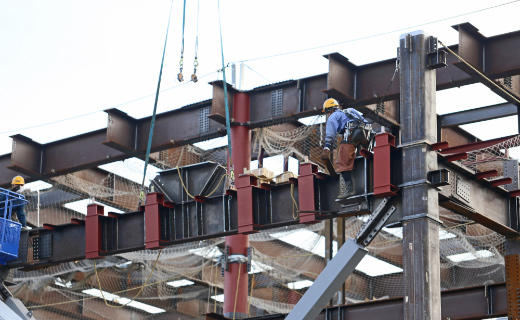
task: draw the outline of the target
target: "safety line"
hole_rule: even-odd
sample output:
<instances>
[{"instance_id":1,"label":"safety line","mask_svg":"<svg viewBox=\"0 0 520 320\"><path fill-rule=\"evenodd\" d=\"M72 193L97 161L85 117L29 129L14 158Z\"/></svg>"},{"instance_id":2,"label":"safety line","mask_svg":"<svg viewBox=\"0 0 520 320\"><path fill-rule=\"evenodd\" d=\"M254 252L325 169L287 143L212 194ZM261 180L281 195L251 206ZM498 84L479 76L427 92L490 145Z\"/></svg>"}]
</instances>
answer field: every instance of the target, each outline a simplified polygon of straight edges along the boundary
<instances>
[{"instance_id":1,"label":"safety line","mask_svg":"<svg viewBox=\"0 0 520 320\"><path fill-rule=\"evenodd\" d=\"M299 211L298 206L295 200L294 195L294 185L295 184L291 183L291 190L292 208L292 215L294 220L298 219L299 215ZM296 208L296 216L295 213L295 206Z\"/></svg>"},{"instance_id":2,"label":"safety line","mask_svg":"<svg viewBox=\"0 0 520 320\"><path fill-rule=\"evenodd\" d=\"M242 264L239 263L238 275L237 280L237 285L235 295L234 309L233 314L233 320L235 320L236 311L237 301L239 285L241 269Z\"/></svg>"},{"instance_id":3,"label":"safety line","mask_svg":"<svg viewBox=\"0 0 520 320\"><path fill-rule=\"evenodd\" d=\"M148 142L145 160L145 164L144 168L143 177L140 189L139 206L138 204L138 209L144 199L144 186L149 158L151 147L156 117L158 101L159 97L162 74L165 54L168 37L169 28L171 17L171 13L173 4L173 0L171 2L171 3L168 21L162 58L159 77L157 87L155 98L153 113L150 126Z\"/></svg>"},{"instance_id":4,"label":"safety line","mask_svg":"<svg viewBox=\"0 0 520 320\"><path fill-rule=\"evenodd\" d=\"M180 173L180 168L178 167L176 167L181 184L183 187L188 196L193 199L194 197L194 196L190 194L186 186L185 185ZM226 176L230 178L231 180L231 176L227 174L223 174L220 179L217 185L209 194L205 195L207 197L211 196L218 188L220 185L222 181Z\"/></svg>"},{"instance_id":5,"label":"safety line","mask_svg":"<svg viewBox=\"0 0 520 320\"><path fill-rule=\"evenodd\" d=\"M485 8L454 16L433 21L423 24L416 25L391 31L348 40L336 43L320 46L300 50L283 53L267 56L248 59L237 61L238 62L245 62L266 59L286 55L298 53L346 43L353 42L375 37L389 34L401 31L436 23L472 14L493 9L515 3L520 1L520 0L516 0L509 2ZM80 115L39 125L8 131L0 132L2 134L18 132L39 127L58 123L94 114L95 113L100 112L106 109L114 108L131 103L153 96L153 94L148 95L107 108ZM164 90L162 92L173 89L192 81L188 81ZM198 78L200 79L210 75L218 71L214 71L204 76Z\"/></svg>"},{"instance_id":6,"label":"safety line","mask_svg":"<svg viewBox=\"0 0 520 320\"><path fill-rule=\"evenodd\" d=\"M290 291L294 291L296 293L301 296L303 296L304 295L299 292L295 290L290 288L285 284L272 277L268 274L261 270L258 270L262 273L271 279L280 284L284 287L290 290Z\"/></svg>"},{"instance_id":7,"label":"safety line","mask_svg":"<svg viewBox=\"0 0 520 320\"><path fill-rule=\"evenodd\" d=\"M255 275L253 272L251 282L251 286L250 295L248 303L247 312L249 317L251 316L250 313L250 307L251 301L253 294L253 290L255 283Z\"/></svg>"},{"instance_id":8,"label":"safety line","mask_svg":"<svg viewBox=\"0 0 520 320\"><path fill-rule=\"evenodd\" d=\"M208 266L210 267L205 267L192 272L187 273L183 274L178 274L177 276L160 281L148 284L144 287L147 287L167 282L186 277L186 276L199 273L203 270L211 267L213 266ZM26 307L28 308L26 309L36 309L54 306L58 305L62 305L72 303L96 299L99 297L88 297L90 298L85 298L74 300L55 303L43 305ZM137 288L126 289L111 293L114 294L118 294L127 292L135 290L141 287L135 287Z\"/></svg>"},{"instance_id":9,"label":"safety line","mask_svg":"<svg viewBox=\"0 0 520 320\"><path fill-rule=\"evenodd\" d=\"M156 94L150 94L145 96L138 98L109 107L105 107L101 109L87 113L67 118L45 123L18 129L0 132L0 135L10 133L19 132L27 130L41 127L71 120L95 114L99 112L103 112L104 110L111 109L126 105L135 102L154 96ZM170 90L175 89L182 86L194 81L190 79L189 81L181 83L169 88L161 90L160 93L163 93ZM198 78L199 80L215 73L219 72L220 68L219 70L208 73Z\"/></svg>"},{"instance_id":10,"label":"safety line","mask_svg":"<svg viewBox=\"0 0 520 320\"><path fill-rule=\"evenodd\" d=\"M271 83L272 83L272 81L268 79L264 76L253 69L249 66L247 64L243 63L246 67L258 75L265 80Z\"/></svg>"},{"instance_id":11,"label":"safety line","mask_svg":"<svg viewBox=\"0 0 520 320\"><path fill-rule=\"evenodd\" d=\"M485 75L474 67L469 63L457 54L447 46L439 40L438 41L441 45L465 64L484 78L489 82L493 84L493 85L513 99L518 103L520 103L520 100L516 97L511 94L511 93L500 86L494 81L490 79Z\"/></svg>"},{"instance_id":12,"label":"safety line","mask_svg":"<svg viewBox=\"0 0 520 320\"><path fill-rule=\"evenodd\" d=\"M216 280L213 274L214 274L215 268L214 269L212 265L211 269L210 280L212 282L207 284L209 285L208 291L207 302L207 306L210 306L210 300L211 292L213 288L213 284L214 282L215 284ZM214 264L215 266L217 265L215 264Z\"/></svg>"},{"instance_id":13,"label":"safety line","mask_svg":"<svg viewBox=\"0 0 520 320\"><path fill-rule=\"evenodd\" d=\"M215 297L214 302L215 300L214 305L214 313L217 313L217 299L216 301L217 293L217 286L215 283L214 290L214 295ZM217 266L216 264L215 267L215 271L217 267ZM216 284L216 281L215 282Z\"/></svg>"},{"instance_id":14,"label":"safety line","mask_svg":"<svg viewBox=\"0 0 520 320\"><path fill-rule=\"evenodd\" d=\"M230 126L230 118L228 102L228 94L227 89L226 74L224 58L222 30L221 18L220 9L220 0L218 0L218 4L219 26L220 32L221 54L222 63L223 83L224 93L225 107L226 125L228 142L229 158L229 164L230 168L233 168L232 155L231 135ZM230 170L233 171L233 169Z\"/></svg>"},{"instance_id":15,"label":"safety line","mask_svg":"<svg viewBox=\"0 0 520 320\"><path fill-rule=\"evenodd\" d=\"M115 306L108 304L103 292L97 270L97 267L96 260L94 260L94 265L95 273L98 285L98 288L106 305L109 307L114 308L121 308L125 307L135 300L142 292L147 284L154 271L155 271L156 265L159 259L162 252L162 249L160 249L159 253L156 260L155 261L152 270L144 283L141 287L138 293L127 303L123 305Z\"/></svg>"},{"instance_id":16,"label":"safety line","mask_svg":"<svg viewBox=\"0 0 520 320\"><path fill-rule=\"evenodd\" d=\"M465 16L485 11L514 3L519 2L520 0L515 0L509 2L485 8L461 14L437 20L431 21L426 23L393 30L381 33L371 35L363 37L357 38L352 39L339 42L315 47L292 51L288 52L261 57L254 58L243 60L237 62L246 62L260 60L293 54L314 50L347 43L363 40L380 36L391 34L397 32L432 24Z\"/></svg>"}]
</instances>

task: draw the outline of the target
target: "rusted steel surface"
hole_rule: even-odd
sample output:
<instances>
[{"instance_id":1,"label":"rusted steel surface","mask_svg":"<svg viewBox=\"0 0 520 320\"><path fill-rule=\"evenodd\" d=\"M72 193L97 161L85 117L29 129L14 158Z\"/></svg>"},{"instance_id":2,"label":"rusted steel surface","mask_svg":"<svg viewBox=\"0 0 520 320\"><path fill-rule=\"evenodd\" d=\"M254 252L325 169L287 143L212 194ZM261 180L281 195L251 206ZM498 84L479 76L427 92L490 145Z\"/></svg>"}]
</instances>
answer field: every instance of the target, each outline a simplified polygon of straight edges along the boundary
<instances>
[{"instance_id":1,"label":"rusted steel surface","mask_svg":"<svg viewBox=\"0 0 520 320\"><path fill-rule=\"evenodd\" d=\"M328 94L339 99L343 106L354 106L367 113L373 109L364 106L380 101L393 75L396 59L390 59L360 66L356 66L337 53L328 56L331 64L329 73L297 80L293 80L254 89L248 92L251 99L251 117L249 125L253 127L269 126L278 123L293 122L300 118L317 114L321 111L321 105ZM13 174L20 173L27 175L30 181L93 167L118 160L144 155L151 118L135 119L116 109L107 110L109 119L108 128L47 144L39 144L20 135L14 136L13 151L11 155L11 163L6 171L7 154L1 158L0 186L7 186ZM223 105L222 82L213 82L214 96L212 100L204 101L175 110L157 115L152 151L164 150L172 147L225 135ZM471 45L466 43L470 26L457 27L461 32L460 38L463 44L450 46L451 50L461 51L463 57L478 66L485 66L486 75L493 79L520 74L520 60L515 58L520 50L520 32L514 32L484 39L486 56L479 55L480 45ZM448 67L437 70L436 86L438 91L480 81L450 65L460 61L452 55L448 55ZM399 96L399 75L396 76L385 97L385 101L396 100ZM376 119L390 128L399 124L387 116ZM202 126L196 126L200 119L207 116L205 112L209 114L209 122ZM399 106L386 103L390 112ZM233 108L233 95L230 95L230 108Z\"/></svg>"},{"instance_id":2,"label":"rusted steel surface","mask_svg":"<svg viewBox=\"0 0 520 320\"><path fill-rule=\"evenodd\" d=\"M500 104L467 110L446 114L440 116L440 122L443 128L451 127L488 120L501 118L511 116L519 114L517 108L514 104L508 103Z\"/></svg>"},{"instance_id":3,"label":"rusted steel surface","mask_svg":"<svg viewBox=\"0 0 520 320\"><path fill-rule=\"evenodd\" d=\"M506 276L507 297L508 315L508 319L516 319L520 318L520 277L519 272L520 268L519 253L505 256Z\"/></svg>"},{"instance_id":4,"label":"rusted steel surface","mask_svg":"<svg viewBox=\"0 0 520 320\"><path fill-rule=\"evenodd\" d=\"M503 137L484 141L480 141L466 144L454 147L443 149L439 152L444 155L455 154L474 151L492 146L508 140L517 136L518 135L510 135L512 136Z\"/></svg>"}]
</instances>

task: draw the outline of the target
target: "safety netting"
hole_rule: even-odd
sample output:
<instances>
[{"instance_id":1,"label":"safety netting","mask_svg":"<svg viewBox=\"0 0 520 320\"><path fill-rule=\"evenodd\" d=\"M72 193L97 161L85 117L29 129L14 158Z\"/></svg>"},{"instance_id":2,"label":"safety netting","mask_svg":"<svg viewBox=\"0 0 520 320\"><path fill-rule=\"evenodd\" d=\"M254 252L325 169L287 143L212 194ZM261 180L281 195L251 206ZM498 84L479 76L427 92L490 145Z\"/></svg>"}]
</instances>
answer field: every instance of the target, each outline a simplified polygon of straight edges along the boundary
<instances>
[{"instance_id":1,"label":"safety netting","mask_svg":"<svg viewBox=\"0 0 520 320\"><path fill-rule=\"evenodd\" d=\"M492 170L498 170L501 176L502 174L504 161L513 160L518 157L520 150L520 135L514 135L505 139L501 139L496 143L483 148L481 148L467 152L467 158L457 161L462 165L476 172L482 172Z\"/></svg>"},{"instance_id":2,"label":"safety netting","mask_svg":"<svg viewBox=\"0 0 520 320\"><path fill-rule=\"evenodd\" d=\"M95 261L89 260L70 262L31 271L15 271L14 279L18 284L8 288L40 319L204 319L203 314L209 312L222 313L224 281L219 263L224 251L224 237L175 245L161 250L145 250L120 254ZM257 316L275 313L289 313L327 264L327 257L338 251L340 235L336 232L344 225L346 237L355 237L368 215L335 219L311 225L296 225L263 231L249 236L252 252L252 266L247 278L239 280L248 282L248 315ZM30 199L27 207L29 224L35 226L69 223L71 218L85 218L87 204L93 202L104 204L106 211L129 212L137 210L142 169L142 162L127 160L92 170L87 170L56 177L32 186L28 185L24 193ZM443 223L439 230L440 246L441 288L445 290L503 282L505 278L504 257L504 237L456 213L440 207L440 218ZM345 282L345 288L334 295L331 304L352 304L374 300L401 297L403 293L403 241L402 228L388 228L384 227L368 248L369 253ZM324 170L320 158L324 127L320 124L313 123L280 132L280 127L257 129L253 132L253 151L258 154L265 153L264 168L283 166L273 172L272 179L283 177L275 171L284 172L283 165L288 161L314 161ZM227 149L213 141L206 144L186 145L153 154L149 180L160 170L209 161L225 165Z\"/></svg>"}]
</instances>

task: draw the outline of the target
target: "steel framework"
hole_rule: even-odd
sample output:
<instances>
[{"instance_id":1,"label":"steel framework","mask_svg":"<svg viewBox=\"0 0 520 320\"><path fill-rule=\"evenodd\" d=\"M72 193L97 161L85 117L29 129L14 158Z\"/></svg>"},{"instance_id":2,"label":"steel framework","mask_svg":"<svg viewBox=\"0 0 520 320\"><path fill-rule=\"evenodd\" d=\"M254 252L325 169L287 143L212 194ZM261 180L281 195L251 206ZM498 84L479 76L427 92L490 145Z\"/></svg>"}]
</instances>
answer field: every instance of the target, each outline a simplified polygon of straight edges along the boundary
<instances>
[{"instance_id":1,"label":"steel framework","mask_svg":"<svg viewBox=\"0 0 520 320\"><path fill-rule=\"evenodd\" d=\"M368 314L388 316L391 309L401 319L435 319L446 315L452 319L500 315L518 316L516 299L506 299L504 286L491 287L493 297L486 300L486 308L477 307L460 315L454 306L462 300L466 304L479 289L441 294L438 283L438 206L448 208L506 236L517 238L519 233L518 173L509 179L487 181L482 178L493 176L495 172L475 172L453 162L468 152L496 142L481 142L455 128L459 125L518 114L520 85L520 31L487 38L469 23L453 27L459 32L459 44L448 47L464 60L448 53L446 60L447 68L432 69L431 56L437 52L431 48L431 38L422 33L404 34L400 40L401 74L387 92L386 114L370 113L372 119L391 130L391 134L379 135L378 150L357 159L357 167L374 174L374 181L356 176L358 195L351 201L358 205L346 210L333 200L338 188L337 179L321 173L310 163L300 165L300 177L282 185L259 184L255 177L246 174L237 178L237 191L219 189L216 196L206 196L219 170L211 164L202 164L179 169L197 197L192 201L186 198L173 172L162 174L155 185L164 193L148 194L146 205L133 212L104 216L102 206L90 205L85 220L76 219L65 225L50 225L22 232L18 259L9 263L9 267L27 270L86 258L95 259L118 253L144 249L152 249L184 242L253 232L291 224L310 223L347 215L368 213L386 196L400 190L401 201L412 205L396 204L397 210L393 220L403 224L404 245L415 249L405 256L404 267L406 277L405 299L395 300L328 309L323 317L366 318ZM249 121L233 121L233 127L254 128L289 122L318 113L322 102L328 95L368 114L381 98L395 69L396 58L357 67L341 55L334 53L326 56L329 61L329 73L240 92L223 82L213 82L213 99L158 115L152 149L157 151L225 135L223 84L228 86L231 110L237 99L249 99ZM0 185L7 186L13 175L21 173L30 181L52 177L131 157L143 157L146 147L145 135L150 125L150 118L135 119L116 109L109 109L106 129L42 145L20 135L13 136L12 154L0 156ZM506 100L507 104L485 107L437 117L435 110L435 91L469 84L482 82ZM280 115L265 112L274 90L282 90L283 104ZM291 204L282 200L291 196L291 188L300 208L300 219L294 219ZM511 249L505 267L517 268L519 250ZM511 86L493 85L488 81L511 77ZM508 293L520 289L519 281L512 281L508 272ZM465 140L464 146L448 147L452 143ZM30 243L34 248L33 257L27 256ZM195 181L211 181L201 186ZM200 119L200 114L210 114L207 118ZM503 308L506 300L509 308Z\"/></svg>"}]
</instances>

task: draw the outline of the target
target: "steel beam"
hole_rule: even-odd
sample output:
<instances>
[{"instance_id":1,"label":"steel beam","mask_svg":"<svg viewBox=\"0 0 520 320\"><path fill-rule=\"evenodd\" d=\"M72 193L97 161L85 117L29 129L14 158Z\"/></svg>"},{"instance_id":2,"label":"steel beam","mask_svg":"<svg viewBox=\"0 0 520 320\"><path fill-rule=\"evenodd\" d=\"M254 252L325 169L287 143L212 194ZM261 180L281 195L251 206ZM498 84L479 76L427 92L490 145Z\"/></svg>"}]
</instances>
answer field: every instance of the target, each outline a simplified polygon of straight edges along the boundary
<instances>
[{"instance_id":1,"label":"steel beam","mask_svg":"<svg viewBox=\"0 0 520 320\"><path fill-rule=\"evenodd\" d=\"M518 114L517 106L511 103L504 103L495 105L478 108L457 112L441 115L439 121L443 128L453 127L467 124L484 121L506 117L516 115Z\"/></svg>"},{"instance_id":2,"label":"steel beam","mask_svg":"<svg viewBox=\"0 0 520 320\"><path fill-rule=\"evenodd\" d=\"M72 172L94 167L111 162L128 158L125 154L111 148L102 144L106 138L106 129L100 130L54 142L46 144L40 144L28 138L21 135L12 136L13 142L13 151L11 154L11 164L8 168L27 175L34 179L43 179ZM8 181L2 181L5 185Z\"/></svg>"},{"instance_id":3,"label":"steel beam","mask_svg":"<svg viewBox=\"0 0 520 320\"><path fill-rule=\"evenodd\" d=\"M331 79L325 74L297 80L293 80L249 90L251 105L250 127L261 127L286 122L293 122L300 118L320 113L322 101L327 97L323 90L332 96L342 100L344 106L358 106L363 109L367 105L379 102L385 91L395 69L396 58L360 66L342 63L338 55L328 55L334 59L329 71ZM109 121L107 129L101 130L46 144L40 144L20 135L14 136L10 169L30 177L29 181L94 167L103 164L132 157L144 155L147 135L151 118L135 119L116 109L107 110ZM225 131L219 123L224 121L221 112L223 98L219 94L222 84L214 83L214 100L198 103L158 115L152 148L152 152L225 135ZM520 38L520 31L492 37L485 38L486 47L486 56L468 57L466 46L462 47L464 57L477 65L486 65L486 75L493 79L520 74L520 61L516 60ZM437 70L437 90L445 89L473 83L478 81L457 68L447 68ZM388 92L386 100L395 100L400 96L397 77ZM14 172L2 169L0 173L0 186L7 186ZM448 65L458 61L453 55L448 55ZM214 121L206 122L207 110ZM7 164L7 160L2 157L0 165ZM271 107L271 112L266 112L266 105ZM455 51L459 46L449 46ZM352 79L356 80L352 89ZM338 76L347 73L348 77ZM348 95L355 100L346 99ZM194 126L200 120L200 126ZM392 126L391 122L384 125Z\"/></svg>"},{"instance_id":4,"label":"steel beam","mask_svg":"<svg viewBox=\"0 0 520 320\"><path fill-rule=\"evenodd\" d=\"M287 317L286 320L315 320L327 302L340 287L367 253L368 251L352 239L348 239L332 260L330 260L325 268L304 295L299 301Z\"/></svg>"},{"instance_id":5,"label":"steel beam","mask_svg":"<svg viewBox=\"0 0 520 320\"><path fill-rule=\"evenodd\" d=\"M438 319L462 320L463 319L478 319L499 317L507 315L507 292L505 284L493 284L493 285L460 289L445 291L441 292L441 304L442 312ZM336 307L324 310L316 320L338 319L351 320L378 319L393 320L400 320L404 319L403 308L404 297Z\"/></svg>"},{"instance_id":6,"label":"steel beam","mask_svg":"<svg viewBox=\"0 0 520 320\"><path fill-rule=\"evenodd\" d=\"M449 179L449 185L440 187L439 198L439 205L447 209L452 210L469 218L501 234L511 236L517 236L517 231L510 225L510 218L508 192L502 188L495 188L491 186L491 183L485 180L478 179L474 173L468 171L454 163L443 162L439 164L439 168L451 171Z\"/></svg>"}]
</instances>

